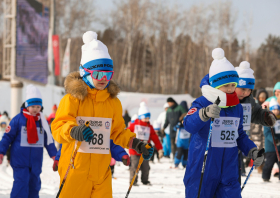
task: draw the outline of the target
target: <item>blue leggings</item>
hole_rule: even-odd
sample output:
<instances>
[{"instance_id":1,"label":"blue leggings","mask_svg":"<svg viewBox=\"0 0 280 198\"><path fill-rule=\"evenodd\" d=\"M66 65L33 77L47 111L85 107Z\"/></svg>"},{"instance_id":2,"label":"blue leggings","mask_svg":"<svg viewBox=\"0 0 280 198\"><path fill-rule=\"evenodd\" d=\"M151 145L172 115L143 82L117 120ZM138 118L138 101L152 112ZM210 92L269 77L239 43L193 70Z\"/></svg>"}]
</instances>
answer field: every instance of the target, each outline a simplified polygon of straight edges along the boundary
<instances>
[{"instance_id":1,"label":"blue leggings","mask_svg":"<svg viewBox=\"0 0 280 198\"><path fill-rule=\"evenodd\" d=\"M171 143L170 136L171 135L167 134L166 135L163 139L163 144L164 156L170 156L171 150Z\"/></svg>"}]
</instances>

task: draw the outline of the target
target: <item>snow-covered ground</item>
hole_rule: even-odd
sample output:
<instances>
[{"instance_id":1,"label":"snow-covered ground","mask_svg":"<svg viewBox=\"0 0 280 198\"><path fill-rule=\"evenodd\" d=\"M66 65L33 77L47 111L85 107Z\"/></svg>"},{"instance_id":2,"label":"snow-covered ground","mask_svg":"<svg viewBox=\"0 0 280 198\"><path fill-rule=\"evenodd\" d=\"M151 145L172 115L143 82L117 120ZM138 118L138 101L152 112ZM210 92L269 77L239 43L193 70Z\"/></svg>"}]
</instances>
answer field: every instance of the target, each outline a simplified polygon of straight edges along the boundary
<instances>
[{"instance_id":1,"label":"snow-covered ground","mask_svg":"<svg viewBox=\"0 0 280 198\"><path fill-rule=\"evenodd\" d=\"M174 169L170 169L171 164L168 159L164 158L159 164L155 158L155 164L150 163L151 168L150 175L150 180L153 186L148 187L142 185L139 181L137 182L141 185L137 187L133 186L129 197L134 198L175 198L184 198L184 192L183 178L185 170L181 169L178 170ZM272 177L270 183L263 183L260 173L259 175L255 169L242 193L243 198L280 198L280 183L277 177ZM45 150L44 155L43 171L41 175L42 185L40 193L40 198L54 198L57 192L59 185L59 177L58 173L52 171L53 160L49 158ZM115 179L113 179L113 198L124 198L129 186L129 172L127 167L120 163L115 166ZM8 198L11 191L13 181L12 170L10 166L7 167L6 158L1 166L0 164L0 198ZM242 178L244 183L245 177ZM250 171L247 168L247 173Z\"/></svg>"}]
</instances>

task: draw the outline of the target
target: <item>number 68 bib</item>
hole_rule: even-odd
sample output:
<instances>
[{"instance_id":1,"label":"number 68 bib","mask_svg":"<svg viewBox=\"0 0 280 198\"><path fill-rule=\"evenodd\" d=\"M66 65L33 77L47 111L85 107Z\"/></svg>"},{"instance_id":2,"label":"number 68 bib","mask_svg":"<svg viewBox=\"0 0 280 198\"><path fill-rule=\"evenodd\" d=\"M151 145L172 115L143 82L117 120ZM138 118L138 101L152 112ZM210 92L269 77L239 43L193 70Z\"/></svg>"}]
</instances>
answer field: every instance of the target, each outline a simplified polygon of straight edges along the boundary
<instances>
[{"instance_id":1,"label":"number 68 bib","mask_svg":"<svg viewBox=\"0 0 280 198\"><path fill-rule=\"evenodd\" d=\"M212 126L212 141L211 143L212 147L222 147L227 148L236 147L237 145L236 139L238 138L238 125L239 127L240 118L232 117L221 117L215 119Z\"/></svg>"},{"instance_id":2,"label":"number 68 bib","mask_svg":"<svg viewBox=\"0 0 280 198\"><path fill-rule=\"evenodd\" d=\"M112 120L111 118L88 117L83 117L79 116L77 117L76 118L77 124L82 125L84 125L86 121L90 122L89 126L93 131L93 139L89 142L82 141L84 142L82 142L80 147L77 152L86 153L107 154L109 154L110 148L110 134L111 130Z\"/></svg>"}]
</instances>

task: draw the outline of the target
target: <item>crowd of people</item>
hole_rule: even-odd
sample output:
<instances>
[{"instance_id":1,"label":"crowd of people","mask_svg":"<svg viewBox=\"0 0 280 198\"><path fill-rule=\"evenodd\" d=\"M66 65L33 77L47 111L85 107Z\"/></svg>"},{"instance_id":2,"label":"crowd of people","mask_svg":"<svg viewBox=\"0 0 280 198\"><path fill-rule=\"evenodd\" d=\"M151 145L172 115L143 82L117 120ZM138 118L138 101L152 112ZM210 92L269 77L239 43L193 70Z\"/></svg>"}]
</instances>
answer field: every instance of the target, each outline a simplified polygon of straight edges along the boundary
<instances>
[{"instance_id":1,"label":"crowd of people","mask_svg":"<svg viewBox=\"0 0 280 198\"><path fill-rule=\"evenodd\" d=\"M186 197L203 197L208 198L241 197L241 176L246 175L245 170L244 158L251 160L256 167L261 167L264 161L263 168L259 168L264 182L269 182L274 164L278 162L277 153L280 148L280 82L276 83L272 97L268 98L267 92L263 89L259 90L254 99L253 94L255 83L254 72L247 61L242 61L238 67L234 67L226 58L221 48L214 49L212 53L213 60L208 73L201 81L200 87L202 92L202 96L193 101L189 109L186 101L181 101L180 106L173 98L169 97L163 107L163 111L151 125L151 112L144 101L139 104L138 114L130 117L127 111L122 115L122 105L117 95L121 90L112 79L114 73L112 61L106 46L98 40L96 32L88 31L83 36L82 56L79 72L70 73L65 80L66 95L62 99L58 107L54 104L51 116L45 117L42 111L43 107L43 98L38 88L33 85L28 85L26 89L26 99L19 110L19 114L10 120L6 111L1 115L0 146L0 164L2 164L4 156L10 152L8 159L13 170L14 180L11 197L38 197L41 186L40 175L42 171L43 147L47 150L49 157L53 159L53 170L58 172L62 186L59 197L112 197L112 178L115 162L120 161L125 165L130 167L129 185L132 181L140 160L145 159L140 167L141 173L141 181L143 185L152 185L149 179L150 168L149 163L153 163L156 155L159 162L162 157L168 158L174 164L170 167L177 169L181 164L185 171L184 180ZM201 180L201 168L205 168L203 180ZM138 186L138 176L132 185ZM265 155L260 151L265 146ZM254 136L258 137L255 142Z\"/></svg>"}]
</instances>

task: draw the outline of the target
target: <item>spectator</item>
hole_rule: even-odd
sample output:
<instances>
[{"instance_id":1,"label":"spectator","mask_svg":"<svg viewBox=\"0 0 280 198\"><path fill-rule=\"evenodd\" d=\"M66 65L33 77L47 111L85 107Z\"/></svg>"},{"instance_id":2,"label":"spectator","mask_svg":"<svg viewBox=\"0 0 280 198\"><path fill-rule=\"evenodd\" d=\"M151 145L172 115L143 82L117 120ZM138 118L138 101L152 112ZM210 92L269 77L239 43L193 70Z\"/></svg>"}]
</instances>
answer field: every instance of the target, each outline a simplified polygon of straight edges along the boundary
<instances>
[{"instance_id":1,"label":"spectator","mask_svg":"<svg viewBox=\"0 0 280 198\"><path fill-rule=\"evenodd\" d=\"M167 104L168 102L169 107L166 114L166 118L164 126L164 130L169 124L170 126L170 132L171 148L173 156L173 158L175 157L176 147L175 141L176 137L176 130L174 130L174 128L177 124L179 121L179 117L180 119L181 115L187 112L182 106L177 104L177 102L171 97L167 99Z\"/></svg>"}]
</instances>

